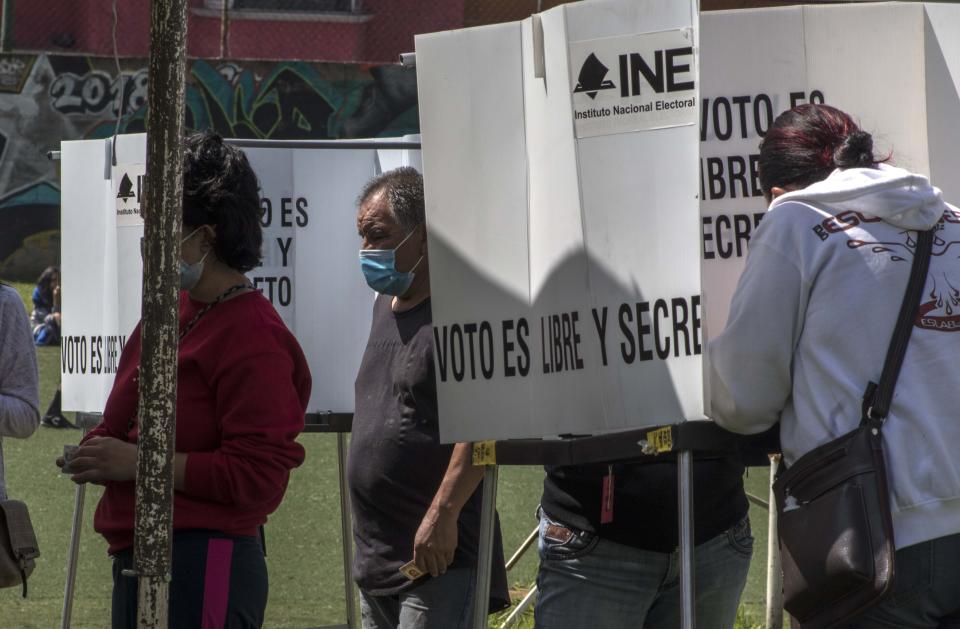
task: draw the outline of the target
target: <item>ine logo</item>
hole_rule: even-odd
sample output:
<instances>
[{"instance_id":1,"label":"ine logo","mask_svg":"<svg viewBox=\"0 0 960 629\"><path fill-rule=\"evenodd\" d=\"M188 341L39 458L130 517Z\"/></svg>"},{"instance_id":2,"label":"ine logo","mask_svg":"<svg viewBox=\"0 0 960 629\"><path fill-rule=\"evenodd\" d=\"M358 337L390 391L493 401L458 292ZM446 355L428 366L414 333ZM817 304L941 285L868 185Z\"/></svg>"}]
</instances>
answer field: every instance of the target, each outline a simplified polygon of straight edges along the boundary
<instances>
[{"instance_id":1,"label":"ine logo","mask_svg":"<svg viewBox=\"0 0 960 629\"><path fill-rule=\"evenodd\" d=\"M614 89L617 86L610 80L604 80L609 70L592 52L587 58L581 68L578 79L578 83L573 93L579 93L586 92L591 99L595 99L598 91L610 89Z\"/></svg>"},{"instance_id":2,"label":"ine logo","mask_svg":"<svg viewBox=\"0 0 960 629\"><path fill-rule=\"evenodd\" d=\"M133 189L133 183L128 174L125 173L118 187L117 199L121 199L125 202L137 196Z\"/></svg>"}]
</instances>

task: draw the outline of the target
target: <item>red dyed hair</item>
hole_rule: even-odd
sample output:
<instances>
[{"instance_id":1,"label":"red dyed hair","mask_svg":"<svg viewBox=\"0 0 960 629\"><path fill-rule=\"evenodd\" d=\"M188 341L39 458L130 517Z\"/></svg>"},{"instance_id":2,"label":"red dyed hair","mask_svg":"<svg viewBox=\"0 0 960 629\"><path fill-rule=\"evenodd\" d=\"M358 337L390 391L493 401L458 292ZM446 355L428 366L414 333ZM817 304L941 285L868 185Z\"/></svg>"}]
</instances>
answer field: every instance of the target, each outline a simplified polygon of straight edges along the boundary
<instances>
[{"instance_id":1,"label":"red dyed hair","mask_svg":"<svg viewBox=\"0 0 960 629\"><path fill-rule=\"evenodd\" d=\"M759 175L761 188L766 195L774 186L802 188L826 178L835 168L873 167L887 159L878 159L874 156L872 136L860 128L848 114L831 106L819 104L803 104L780 114L766 134L760 146Z\"/></svg>"}]
</instances>

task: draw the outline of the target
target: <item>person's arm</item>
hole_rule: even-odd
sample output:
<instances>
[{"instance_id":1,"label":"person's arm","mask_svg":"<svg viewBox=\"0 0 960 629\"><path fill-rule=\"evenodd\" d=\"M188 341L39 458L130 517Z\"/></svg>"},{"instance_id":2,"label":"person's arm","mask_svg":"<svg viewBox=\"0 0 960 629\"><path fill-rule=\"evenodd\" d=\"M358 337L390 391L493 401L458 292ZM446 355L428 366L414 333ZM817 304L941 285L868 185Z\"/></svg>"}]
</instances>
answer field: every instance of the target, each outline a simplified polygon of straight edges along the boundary
<instances>
[{"instance_id":1,"label":"person's arm","mask_svg":"<svg viewBox=\"0 0 960 629\"><path fill-rule=\"evenodd\" d=\"M220 447L210 452L176 453L174 460L174 485L176 490L197 498L255 508L265 504L275 506L284 492L290 469L302 463L304 450L295 440L303 426L304 410L301 405L291 357L283 352L271 352L233 361L224 361L225 367L216 377L217 408L222 410L219 422L222 437ZM137 445L114 437L101 424L94 436L84 440L70 465L76 472L71 479L78 483L89 482L100 484L109 481L133 481L136 476Z\"/></svg>"},{"instance_id":2,"label":"person's arm","mask_svg":"<svg viewBox=\"0 0 960 629\"><path fill-rule=\"evenodd\" d=\"M442 575L453 561L458 539L458 521L461 510L483 479L483 467L472 465L472 446L468 443L455 444L448 467L440 486L417 531L414 543L414 560L418 568L435 576Z\"/></svg>"},{"instance_id":3,"label":"person's arm","mask_svg":"<svg viewBox=\"0 0 960 629\"><path fill-rule=\"evenodd\" d=\"M35 348L25 308L19 296L12 289L0 288L0 435L18 438L28 438L39 426L39 382Z\"/></svg>"},{"instance_id":4,"label":"person's arm","mask_svg":"<svg viewBox=\"0 0 960 629\"><path fill-rule=\"evenodd\" d=\"M77 483L89 482L102 485L106 482L117 482L134 481L136 477L138 449L138 445L108 436L95 436L85 440L76 453L70 464L75 473L70 478ZM187 453L176 453L174 460L174 486L177 491L183 491ZM57 467L63 467L64 461L60 456L56 461Z\"/></svg>"},{"instance_id":5,"label":"person's arm","mask_svg":"<svg viewBox=\"0 0 960 629\"><path fill-rule=\"evenodd\" d=\"M802 325L809 286L805 286L796 264L782 253L760 242L752 242L745 270L739 282L731 304L729 319L723 333L709 344L708 355L711 416L719 425L731 431L746 434L760 433L774 425L792 393L792 367L793 355Z\"/></svg>"}]
</instances>

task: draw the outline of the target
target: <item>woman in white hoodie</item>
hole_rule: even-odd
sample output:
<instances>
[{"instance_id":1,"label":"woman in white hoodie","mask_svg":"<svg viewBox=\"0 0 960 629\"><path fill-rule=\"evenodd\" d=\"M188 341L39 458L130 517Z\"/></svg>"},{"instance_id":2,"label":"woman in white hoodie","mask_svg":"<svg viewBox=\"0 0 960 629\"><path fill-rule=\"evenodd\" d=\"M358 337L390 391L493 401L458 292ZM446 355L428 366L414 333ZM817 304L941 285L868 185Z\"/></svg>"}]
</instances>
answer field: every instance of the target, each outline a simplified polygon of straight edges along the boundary
<instances>
[{"instance_id":1,"label":"woman in white hoodie","mask_svg":"<svg viewBox=\"0 0 960 629\"><path fill-rule=\"evenodd\" d=\"M861 402L867 382L878 381L910 272L917 232L937 227L930 267L917 318L883 432L896 546L896 578L894 595L857 621L856 627L960 627L960 436L960 210L943 202L940 191L924 177L884 164L873 155L872 140L846 113L824 105L803 105L779 115L760 146L760 182L771 207L753 236L745 269L734 296L726 329L708 346L711 415L723 428L742 433L758 433L780 421L784 461L789 465L806 452L855 428L861 416Z\"/></svg>"}]
</instances>

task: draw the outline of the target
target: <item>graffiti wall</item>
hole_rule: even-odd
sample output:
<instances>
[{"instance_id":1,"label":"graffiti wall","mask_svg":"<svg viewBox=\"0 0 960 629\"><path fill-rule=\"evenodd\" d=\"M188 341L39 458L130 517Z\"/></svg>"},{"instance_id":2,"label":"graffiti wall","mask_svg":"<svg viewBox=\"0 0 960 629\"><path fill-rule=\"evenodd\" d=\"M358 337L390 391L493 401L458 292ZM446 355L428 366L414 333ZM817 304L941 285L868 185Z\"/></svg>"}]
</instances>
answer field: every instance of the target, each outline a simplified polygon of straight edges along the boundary
<instances>
[{"instance_id":1,"label":"graffiti wall","mask_svg":"<svg viewBox=\"0 0 960 629\"><path fill-rule=\"evenodd\" d=\"M144 132L148 115L146 60L122 60L119 74L112 58L57 55L0 54L0 278L32 281L46 265L55 264L58 256L60 195L57 163L46 158L47 151L58 150L61 140L108 138L118 126L121 133ZM314 139L398 136L418 132L415 72L398 66L372 66L322 63L190 60L188 64L185 123L190 130L212 129L227 137L271 139Z\"/></svg>"}]
</instances>

